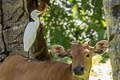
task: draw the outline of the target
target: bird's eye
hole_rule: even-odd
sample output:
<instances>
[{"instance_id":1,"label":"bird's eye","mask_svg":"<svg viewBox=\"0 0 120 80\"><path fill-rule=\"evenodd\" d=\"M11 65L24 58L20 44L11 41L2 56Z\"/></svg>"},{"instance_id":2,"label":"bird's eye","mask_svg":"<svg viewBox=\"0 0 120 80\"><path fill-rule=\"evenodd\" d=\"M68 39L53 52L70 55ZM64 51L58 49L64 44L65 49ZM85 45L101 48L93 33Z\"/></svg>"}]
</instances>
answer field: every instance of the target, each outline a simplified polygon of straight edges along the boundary
<instances>
[{"instance_id":1,"label":"bird's eye","mask_svg":"<svg viewBox=\"0 0 120 80\"><path fill-rule=\"evenodd\" d=\"M89 58L90 56L90 54L87 54L86 57Z\"/></svg>"}]
</instances>

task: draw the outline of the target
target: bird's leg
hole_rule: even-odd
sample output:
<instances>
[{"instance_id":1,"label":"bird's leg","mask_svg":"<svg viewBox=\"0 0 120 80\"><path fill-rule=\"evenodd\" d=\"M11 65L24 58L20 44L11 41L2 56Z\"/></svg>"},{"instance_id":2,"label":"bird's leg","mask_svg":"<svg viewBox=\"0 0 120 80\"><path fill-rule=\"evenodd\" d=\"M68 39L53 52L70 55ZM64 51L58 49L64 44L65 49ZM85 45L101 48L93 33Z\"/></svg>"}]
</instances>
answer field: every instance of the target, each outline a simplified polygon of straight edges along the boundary
<instances>
[{"instance_id":1,"label":"bird's leg","mask_svg":"<svg viewBox=\"0 0 120 80\"><path fill-rule=\"evenodd\" d=\"M33 47L31 46L28 52L28 61L32 61L30 59L30 55L33 54Z\"/></svg>"},{"instance_id":2,"label":"bird's leg","mask_svg":"<svg viewBox=\"0 0 120 80\"><path fill-rule=\"evenodd\" d=\"M28 51L27 59L25 60L30 61L30 54L29 56L30 51Z\"/></svg>"},{"instance_id":3,"label":"bird's leg","mask_svg":"<svg viewBox=\"0 0 120 80\"><path fill-rule=\"evenodd\" d=\"M28 53L26 58L27 59L25 60L30 62L31 61L30 58L30 53L29 55L30 51L26 52Z\"/></svg>"},{"instance_id":4,"label":"bird's leg","mask_svg":"<svg viewBox=\"0 0 120 80\"><path fill-rule=\"evenodd\" d=\"M30 51L28 51L28 61L30 61L30 54L29 56Z\"/></svg>"}]
</instances>

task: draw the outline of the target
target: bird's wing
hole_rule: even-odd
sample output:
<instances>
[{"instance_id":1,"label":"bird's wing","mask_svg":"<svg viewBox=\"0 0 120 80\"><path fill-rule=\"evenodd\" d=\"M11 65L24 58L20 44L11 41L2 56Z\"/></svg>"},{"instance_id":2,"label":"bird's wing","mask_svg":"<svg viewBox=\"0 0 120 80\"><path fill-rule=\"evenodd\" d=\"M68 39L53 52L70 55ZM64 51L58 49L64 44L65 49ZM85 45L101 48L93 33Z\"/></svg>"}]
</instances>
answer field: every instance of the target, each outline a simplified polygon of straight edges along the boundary
<instances>
[{"instance_id":1,"label":"bird's wing","mask_svg":"<svg viewBox=\"0 0 120 80\"><path fill-rule=\"evenodd\" d=\"M30 47L31 47L35 40L36 36L36 32L35 27L36 27L34 23L35 22L30 22L27 26L25 30L23 39L24 47L24 51L27 51L28 52Z\"/></svg>"}]
</instances>

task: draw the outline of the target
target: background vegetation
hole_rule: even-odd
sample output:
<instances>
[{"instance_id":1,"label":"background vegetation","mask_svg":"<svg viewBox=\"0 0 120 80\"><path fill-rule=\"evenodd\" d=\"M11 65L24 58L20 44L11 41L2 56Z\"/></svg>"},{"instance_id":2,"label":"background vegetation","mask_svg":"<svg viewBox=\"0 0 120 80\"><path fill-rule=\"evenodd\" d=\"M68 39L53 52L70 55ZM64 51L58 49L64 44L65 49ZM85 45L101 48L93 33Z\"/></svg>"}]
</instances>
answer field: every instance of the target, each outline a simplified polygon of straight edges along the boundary
<instances>
[{"instance_id":1,"label":"background vegetation","mask_svg":"<svg viewBox=\"0 0 120 80\"><path fill-rule=\"evenodd\" d=\"M43 20L44 20L44 27L45 25L44 35L45 35L47 40L49 43L49 45L58 44L62 45L66 48L69 48L70 46L70 42L75 42L82 43L87 41L91 41L90 42L91 45L95 45L97 41L104 39L106 39L105 34L106 28L106 24L104 18L103 10L102 5L102 0L51 0L51 4L50 6L47 10L44 16L42 17L45 17L40 19Z\"/></svg>"},{"instance_id":2,"label":"background vegetation","mask_svg":"<svg viewBox=\"0 0 120 80\"><path fill-rule=\"evenodd\" d=\"M88 42L90 43L90 45L94 46L96 43L97 42L101 40L106 39L106 29L107 27L104 18L104 13L103 9L102 0L51 0L50 4L51 3L50 7L49 7L41 20L43 20L45 28L44 29L44 35L46 36L47 42L49 46L56 44L59 44L63 46L67 49L68 48L70 48L70 42L75 42L79 43ZM97 55L93 57L93 65L96 67L93 67L91 71L90 80L103 80L107 79L112 80L111 67L109 58L108 53L105 53L102 57ZM64 62L71 63L71 59L67 57L66 57L62 59L57 57L53 55L53 60L61 61ZM107 73L105 73L102 69L102 68L106 68L105 67L109 66ZM104 75L100 75L98 71L101 70L100 73L104 74ZM104 76L105 74L107 76ZM100 69L98 70L96 69ZM97 78L96 76L97 74ZM99 74L99 78L98 76Z\"/></svg>"}]
</instances>

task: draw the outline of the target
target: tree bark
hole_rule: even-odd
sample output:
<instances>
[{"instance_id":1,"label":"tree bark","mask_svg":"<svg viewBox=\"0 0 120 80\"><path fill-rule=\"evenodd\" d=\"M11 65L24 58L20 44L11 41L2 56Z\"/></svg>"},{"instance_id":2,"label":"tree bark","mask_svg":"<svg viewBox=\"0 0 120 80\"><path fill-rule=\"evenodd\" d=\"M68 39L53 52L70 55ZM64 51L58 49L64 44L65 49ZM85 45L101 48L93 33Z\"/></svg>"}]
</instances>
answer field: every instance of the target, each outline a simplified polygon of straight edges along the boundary
<instances>
[{"instance_id":1,"label":"tree bark","mask_svg":"<svg viewBox=\"0 0 120 80\"><path fill-rule=\"evenodd\" d=\"M44 60L50 60L50 55L48 53L48 49L46 45L46 40L45 40L42 32L43 28L43 24L40 24L40 28L38 29L36 39L34 45L33 44L34 50L34 54L33 55L35 59Z\"/></svg>"},{"instance_id":2,"label":"tree bark","mask_svg":"<svg viewBox=\"0 0 120 80\"><path fill-rule=\"evenodd\" d=\"M113 80L120 80L120 0L104 0L103 2L105 15L105 19L108 26L107 28L108 32L107 36L108 34L109 46L109 53L111 61L113 74Z\"/></svg>"},{"instance_id":3,"label":"tree bark","mask_svg":"<svg viewBox=\"0 0 120 80\"><path fill-rule=\"evenodd\" d=\"M25 56L23 49L22 40L23 42L23 35L24 29L29 20L29 18L27 14L26 13L24 6L24 1L22 0L0 0L0 52L1 56L0 54L1 59L0 57L1 60L5 58L5 57L9 55L9 53L17 51L21 51L23 55L24 54ZM11 53L10 55L12 55Z\"/></svg>"},{"instance_id":4,"label":"tree bark","mask_svg":"<svg viewBox=\"0 0 120 80\"><path fill-rule=\"evenodd\" d=\"M47 7L45 6L46 7L43 9L41 4L39 7L37 6L34 7L35 4L31 4L30 2L34 2L38 0L0 0L0 61L3 61L5 57L9 55L20 54L27 56L27 54L28 53L24 52L23 47L23 38L24 30L26 26L30 19L29 14L31 9L32 12L33 9L39 9L44 10ZM44 43L39 45L43 45L45 47L43 51L47 51L45 52L41 52L41 47L36 47L39 48L39 54L38 56L44 53L46 55L48 54L47 49L46 43ZM41 40L40 38L39 41L43 40L45 41L43 36L40 35L38 36L41 36ZM47 57L43 56L44 59L48 59L50 57ZM45 2L44 5L45 5L47 4ZM30 4L30 8L29 6ZM41 34L41 31L40 32Z\"/></svg>"}]
</instances>

